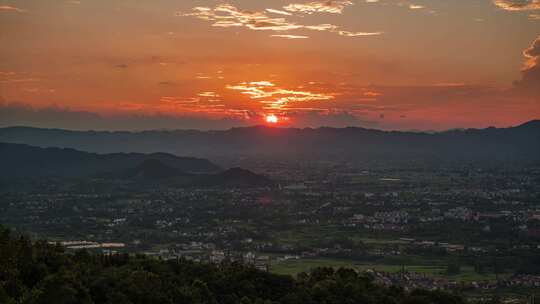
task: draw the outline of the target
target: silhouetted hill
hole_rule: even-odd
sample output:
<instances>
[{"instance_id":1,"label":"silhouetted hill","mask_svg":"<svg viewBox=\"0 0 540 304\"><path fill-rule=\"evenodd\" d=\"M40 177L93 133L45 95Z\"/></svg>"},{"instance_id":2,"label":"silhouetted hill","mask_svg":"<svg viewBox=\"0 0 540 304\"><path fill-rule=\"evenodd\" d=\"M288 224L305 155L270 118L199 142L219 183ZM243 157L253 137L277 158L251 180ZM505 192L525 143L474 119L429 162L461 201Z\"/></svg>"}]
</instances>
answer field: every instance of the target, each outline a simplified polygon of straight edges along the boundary
<instances>
[{"instance_id":1,"label":"silhouetted hill","mask_svg":"<svg viewBox=\"0 0 540 304\"><path fill-rule=\"evenodd\" d=\"M536 130L537 132L540 128L540 120L533 120L531 121L530 121L518 126L517 128L522 129Z\"/></svg>"},{"instance_id":2,"label":"silhouetted hill","mask_svg":"<svg viewBox=\"0 0 540 304\"><path fill-rule=\"evenodd\" d=\"M137 167L133 172L149 176L163 176L170 175L174 172L193 172L208 173L217 172L221 169L216 165L205 159L186 157L178 157L170 154L162 153L147 154L135 153L95 154L64 148L42 148L19 144L0 143L0 165L1 169L0 177L43 177L47 176L64 177L80 177L125 171Z\"/></svg>"},{"instance_id":3,"label":"silhouetted hill","mask_svg":"<svg viewBox=\"0 0 540 304\"><path fill-rule=\"evenodd\" d=\"M156 159L146 159L141 164L134 168L123 171L120 177L128 179L158 180L177 177L190 175L177 168L171 167L165 164L161 161Z\"/></svg>"},{"instance_id":4,"label":"silhouetted hill","mask_svg":"<svg viewBox=\"0 0 540 304\"><path fill-rule=\"evenodd\" d=\"M235 187L253 187L268 186L272 184L271 180L263 176L247 170L240 168L233 168L217 174L204 176L199 179L195 181L194 185L203 186Z\"/></svg>"},{"instance_id":5,"label":"silhouetted hill","mask_svg":"<svg viewBox=\"0 0 540 304\"><path fill-rule=\"evenodd\" d=\"M441 161L540 161L540 121L532 121L517 127L457 130L435 133L407 132L390 132L359 128L342 128L294 129L258 127L236 128L224 131L197 131L191 130L128 132L88 132L18 127L0 129L0 141L45 146L53 146L66 147L101 153L124 152L136 152L149 153L159 151L182 155L212 158L221 157L299 157L303 159L363 161L368 160L397 161L426 160Z\"/></svg>"}]
</instances>

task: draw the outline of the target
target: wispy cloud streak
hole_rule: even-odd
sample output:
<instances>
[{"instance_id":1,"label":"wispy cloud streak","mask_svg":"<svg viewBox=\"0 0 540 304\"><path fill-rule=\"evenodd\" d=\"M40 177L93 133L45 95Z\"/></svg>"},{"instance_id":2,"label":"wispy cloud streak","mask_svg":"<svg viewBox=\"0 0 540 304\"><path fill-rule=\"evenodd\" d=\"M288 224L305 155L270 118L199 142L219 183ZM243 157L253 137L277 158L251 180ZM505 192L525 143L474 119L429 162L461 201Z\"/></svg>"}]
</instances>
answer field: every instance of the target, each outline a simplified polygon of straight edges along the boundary
<instances>
[{"instance_id":1,"label":"wispy cloud streak","mask_svg":"<svg viewBox=\"0 0 540 304\"><path fill-rule=\"evenodd\" d=\"M249 98L257 101L265 106L264 109L271 109L284 110L288 104L296 102L331 100L335 98L332 94L324 93L316 93L304 90L288 89L277 87L274 83L267 81L259 81L257 82L245 82L235 85L229 85L225 87L228 89L238 91L245 95L249 95Z\"/></svg>"},{"instance_id":2,"label":"wispy cloud streak","mask_svg":"<svg viewBox=\"0 0 540 304\"><path fill-rule=\"evenodd\" d=\"M521 11L536 10L540 10L540 0L493 0L493 3L497 6L505 10L512 11Z\"/></svg>"},{"instance_id":3,"label":"wispy cloud streak","mask_svg":"<svg viewBox=\"0 0 540 304\"><path fill-rule=\"evenodd\" d=\"M256 12L241 10L234 6L229 4L220 4L213 8L209 7L194 7L190 13L178 13L177 16L185 16L194 17L203 20L212 22L212 26L225 28L232 27L244 27L253 30L270 31L283 32L302 29L307 30L332 32L345 37L370 36L374 36L383 34L383 32L358 32L341 30L339 26L331 24L307 25L301 24L288 20L284 17L271 17L266 13L270 13L288 16L289 12L273 9L267 9L264 11ZM341 6L345 5L350 1L325 1L326 6L314 6L314 2L309 4L321 11L342 12ZM292 39L301 37L298 35L275 35L275 37L291 38ZM290 12L298 12L289 7ZM303 34L302 38L308 38Z\"/></svg>"},{"instance_id":4,"label":"wispy cloud streak","mask_svg":"<svg viewBox=\"0 0 540 304\"><path fill-rule=\"evenodd\" d=\"M0 12L10 12L23 13L27 12L27 10L11 6L7 5L0 5Z\"/></svg>"},{"instance_id":5,"label":"wispy cloud streak","mask_svg":"<svg viewBox=\"0 0 540 304\"><path fill-rule=\"evenodd\" d=\"M321 13L326 13L341 14L345 8L345 7L353 5L353 2L349 1L337 1L316 1L308 3L300 4L298 3L290 4L284 7L285 10L291 12L297 12L306 14Z\"/></svg>"}]
</instances>

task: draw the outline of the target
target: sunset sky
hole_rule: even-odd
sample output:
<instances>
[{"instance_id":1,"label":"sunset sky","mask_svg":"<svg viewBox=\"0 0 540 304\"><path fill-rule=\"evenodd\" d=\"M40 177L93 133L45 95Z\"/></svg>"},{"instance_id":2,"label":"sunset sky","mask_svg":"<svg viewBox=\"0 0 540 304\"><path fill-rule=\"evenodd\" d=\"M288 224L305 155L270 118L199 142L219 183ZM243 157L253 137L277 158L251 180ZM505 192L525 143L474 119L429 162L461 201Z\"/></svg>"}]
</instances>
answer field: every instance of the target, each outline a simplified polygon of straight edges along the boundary
<instances>
[{"instance_id":1,"label":"sunset sky","mask_svg":"<svg viewBox=\"0 0 540 304\"><path fill-rule=\"evenodd\" d=\"M540 0L353 0L349 1L255 0L79 0L0 0L0 126L21 125L75 129L99 129L132 130L168 128L218 129L268 123L293 127L354 126L393 130L438 130L467 127L509 126L540 118Z\"/></svg>"}]
</instances>

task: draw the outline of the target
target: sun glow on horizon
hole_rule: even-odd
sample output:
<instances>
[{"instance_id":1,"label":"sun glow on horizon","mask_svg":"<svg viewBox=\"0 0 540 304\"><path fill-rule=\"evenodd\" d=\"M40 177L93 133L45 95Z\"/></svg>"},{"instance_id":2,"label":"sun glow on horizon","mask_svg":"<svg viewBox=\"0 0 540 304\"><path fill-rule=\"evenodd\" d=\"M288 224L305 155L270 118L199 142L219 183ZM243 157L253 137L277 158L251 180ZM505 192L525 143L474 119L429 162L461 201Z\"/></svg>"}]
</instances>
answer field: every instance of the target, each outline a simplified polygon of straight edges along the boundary
<instances>
[{"instance_id":1,"label":"sun glow on horizon","mask_svg":"<svg viewBox=\"0 0 540 304\"><path fill-rule=\"evenodd\" d=\"M275 115L274 114L270 114L265 117L266 122L270 124L277 124L279 122L279 118Z\"/></svg>"}]
</instances>

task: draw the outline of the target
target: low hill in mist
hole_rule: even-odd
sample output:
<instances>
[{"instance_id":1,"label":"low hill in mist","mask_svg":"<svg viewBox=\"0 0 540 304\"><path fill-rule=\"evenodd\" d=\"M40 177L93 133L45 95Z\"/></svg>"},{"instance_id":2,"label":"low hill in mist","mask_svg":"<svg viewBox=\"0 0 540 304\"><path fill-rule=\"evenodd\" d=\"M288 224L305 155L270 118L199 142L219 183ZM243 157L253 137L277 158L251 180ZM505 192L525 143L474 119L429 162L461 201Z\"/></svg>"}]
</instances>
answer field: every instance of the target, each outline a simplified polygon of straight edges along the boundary
<instances>
[{"instance_id":1,"label":"low hill in mist","mask_svg":"<svg viewBox=\"0 0 540 304\"><path fill-rule=\"evenodd\" d=\"M217 186L232 187L245 187L264 186L268 186L272 185L272 181L269 179L263 176L241 168L232 168L217 174L210 175L206 175L194 181L194 184L198 186L206 186L213 187Z\"/></svg>"},{"instance_id":2,"label":"low hill in mist","mask_svg":"<svg viewBox=\"0 0 540 304\"><path fill-rule=\"evenodd\" d=\"M232 168L224 171L213 173L201 173L195 174L191 173L187 173L177 168L171 167L156 159L148 159L136 167L119 172L116 172L103 177L106 177L136 181L154 182L171 185L191 187L231 187L235 188L244 187L254 187L270 186L274 183L268 178L245 169L239 168Z\"/></svg>"},{"instance_id":3,"label":"low hill in mist","mask_svg":"<svg viewBox=\"0 0 540 304\"><path fill-rule=\"evenodd\" d=\"M134 168L127 169L119 173L117 172L111 174L110 176L118 178L127 179L154 180L159 180L179 177L184 176L189 176L191 175L180 169L173 167L169 166L165 164L159 160L155 159L146 159L140 164Z\"/></svg>"}]
</instances>

